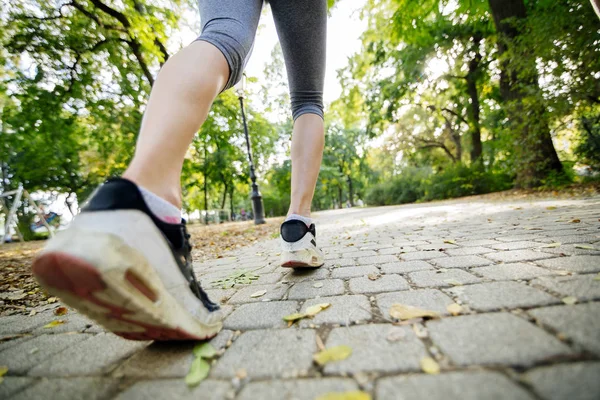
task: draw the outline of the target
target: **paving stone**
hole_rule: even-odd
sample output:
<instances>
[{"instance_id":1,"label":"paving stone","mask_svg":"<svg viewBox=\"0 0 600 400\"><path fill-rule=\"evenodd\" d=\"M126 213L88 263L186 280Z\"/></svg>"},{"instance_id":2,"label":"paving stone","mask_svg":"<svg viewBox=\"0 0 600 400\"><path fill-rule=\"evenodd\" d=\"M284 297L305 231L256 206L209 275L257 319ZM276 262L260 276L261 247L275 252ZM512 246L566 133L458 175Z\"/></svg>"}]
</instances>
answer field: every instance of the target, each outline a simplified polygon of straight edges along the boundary
<instances>
[{"instance_id":1,"label":"paving stone","mask_svg":"<svg viewBox=\"0 0 600 400\"><path fill-rule=\"evenodd\" d=\"M246 332L241 335L217 362L211 371L211 376L217 378L234 378L238 370L245 369L250 378L275 378L284 375L291 377L298 375L310 368L312 364L312 357L316 350L315 332L311 330L300 330L292 328L283 330L259 330Z\"/></svg>"},{"instance_id":2,"label":"paving stone","mask_svg":"<svg viewBox=\"0 0 600 400\"><path fill-rule=\"evenodd\" d=\"M340 258L341 258L341 253L333 252L326 252L324 255L324 259L327 260L334 260Z\"/></svg>"},{"instance_id":3,"label":"paving stone","mask_svg":"<svg viewBox=\"0 0 600 400\"><path fill-rule=\"evenodd\" d=\"M417 252L405 253L400 256L403 261L420 260L428 260L438 258L447 257L447 255L442 252L438 251L415 251Z\"/></svg>"},{"instance_id":4,"label":"paving stone","mask_svg":"<svg viewBox=\"0 0 600 400\"><path fill-rule=\"evenodd\" d=\"M408 281L398 275L384 275L374 281L369 279L368 277L359 277L350 279L349 284L350 291L354 293L364 293L368 294L373 293L377 293L393 291L405 290L409 289Z\"/></svg>"},{"instance_id":5,"label":"paving stone","mask_svg":"<svg viewBox=\"0 0 600 400\"><path fill-rule=\"evenodd\" d=\"M420 287L449 287L454 285L457 283L464 284L481 282L481 279L473 275L462 270L454 269L446 272L436 271L438 270L426 271L419 271L411 273L409 275L410 280L416 285Z\"/></svg>"},{"instance_id":6,"label":"paving stone","mask_svg":"<svg viewBox=\"0 0 600 400\"><path fill-rule=\"evenodd\" d=\"M377 400L409 400L416 399L439 400L478 400L483 399L506 400L531 400L535 398L500 373L484 371L475 371L471 372L459 372L443 373L439 375L428 375L422 374L410 376L403 376L379 379L376 388Z\"/></svg>"},{"instance_id":7,"label":"paving stone","mask_svg":"<svg viewBox=\"0 0 600 400\"><path fill-rule=\"evenodd\" d=\"M548 400L596 400L600 398L600 362L581 362L579 363L557 365L538 368L529 371L523 375L523 379L531 385L536 393L542 398Z\"/></svg>"},{"instance_id":8,"label":"paving stone","mask_svg":"<svg viewBox=\"0 0 600 400\"><path fill-rule=\"evenodd\" d=\"M487 259L473 255L466 255L464 256L458 256L448 257L432 260L432 262L440 267L445 268L467 268L488 265L494 263Z\"/></svg>"},{"instance_id":9,"label":"paving stone","mask_svg":"<svg viewBox=\"0 0 600 400\"><path fill-rule=\"evenodd\" d=\"M350 258L369 257L373 257L378 255L378 253L372 250L362 250L358 251L353 251L344 253L344 257Z\"/></svg>"},{"instance_id":10,"label":"paving stone","mask_svg":"<svg viewBox=\"0 0 600 400\"><path fill-rule=\"evenodd\" d=\"M422 270L434 269L432 265L424 261L420 260L416 260L414 261L410 261L390 263L384 264L380 266L382 272L388 274L401 273L405 273Z\"/></svg>"},{"instance_id":11,"label":"paving stone","mask_svg":"<svg viewBox=\"0 0 600 400\"><path fill-rule=\"evenodd\" d=\"M577 256L565 257L561 257L545 260L538 261L537 264L547 268L583 273L600 272L600 256L596 256L576 255Z\"/></svg>"},{"instance_id":12,"label":"paving stone","mask_svg":"<svg viewBox=\"0 0 600 400\"><path fill-rule=\"evenodd\" d=\"M377 296L377 304L382 313L386 317L388 317L390 307L395 303L417 307L423 309L435 311L443 315L448 315L447 306L454 303L452 299L440 291L433 289L420 289L418 290L403 291L399 292L381 294Z\"/></svg>"},{"instance_id":13,"label":"paving stone","mask_svg":"<svg viewBox=\"0 0 600 400\"><path fill-rule=\"evenodd\" d=\"M394 247L379 249L379 254L382 255L398 255L404 253L412 252L417 251L416 248L407 246L396 246L398 247Z\"/></svg>"},{"instance_id":14,"label":"paving stone","mask_svg":"<svg viewBox=\"0 0 600 400\"><path fill-rule=\"evenodd\" d=\"M32 332L35 334L44 334L49 333L56 334L70 332L82 332L97 324L95 322L83 315L70 310L67 314L63 316L57 316L56 318L60 320L64 321L64 323L60 325L50 328L46 328L43 326L37 328Z\"/></svg>"},{"instance_id":15,"label":"paving stone","mask_svg":"<svg viewBox=\"0 0 600 400\"><path fill-rule=\"evenodd\" d=\"M470 269L470 271L474 273L479 274L486 278L496 280L516 280L531 279L543 276L556 275L556 272L524 263L511 263L507 264L501 264Z\"/></svg>"},{"instance_id":16,"label":"paving stone","mask_svg":"<svg viewBox=\"0 0 600 400\"><path fill-rule=\"evenodd\" d=\"M501 251L494 253L490 253L483 255L486 257L495 261L504 262L508 263L512 262L531 261L555 257L555 255L531 250L512 250L508 251Z\"/></svg>"},{"instance_id":17,"label":"paving stone","mask_svg":"<svg viewBox=\"0 0 600 400\"><path fill-rule=\"evenodd\" d=\"M41 363L29 371L29 375L34 376L82 376L102 373L110 368L113 364L142 349L148 345L148 342L143 342L129 341L114 335L102 333L94 336L86 340L72 346Z\"/></svg>"},{"instance_id":18,"label":"paving stone","mask_svg":"<svg viewBox=\"0 0 600 400\"><path fill-rule=\"evenodd\" d=\"M456 364L460 366L475 365L503 365L526 366L561 355L567 355L571 353L570 349L556 338L530 323L514 315L506 313L493 313L446 318L428 322L427 327L434 343Z\"/></svg>"},{"instance_id":19,"label":"paving stone","mask_svg":"<svg viewBox=\"0 0 600 400\"><path fill-rule=\"evenodd\" d=\"M173 399L190 400L196 399L209 400L222 400L228 398L228 394L234 394L233 389L229 383L210 379L201 382L198 386L191 388L186 385L183 379L178 379L174 380L164 380L142 381L136 383L125 391L119 394L115 399L122 400L144 400L148 399L159 400L169 400Z\"/></svg>"},{"instance_id":20,"label":"paving stone","mask_svg":"<svg viewBox=\"0 0 600 400\"><path fill-rule=\"evenodd\" d=\"M472 240L466 239L462 239L456 241L458 245L466 247L492 246L499 243L499 242L495 240L485 239L480 239Z\"/></svg>"},{"instance_id":21,"label":"paving stone","mask_svg":"<svg viewBox=\"0 0 600 400\"><path fill-rule=\"evenodd\" d=\"M458 248L458 246L452 244L446 243L440 243L438 244L432 244L417 246L417 250L420 251L443 251L451 249Z\"/></svg>"},{"instance_id":22,"label":"paving stone","mask_svg":"<svg viewBox=\"0 0 600 400\"><path fill-rule=\"evenodd\" d=\"M31 316L15 315L0 317L0 335L11 334L17 334L31 332L36 328L40 327L54 320L62 319L59 317L54 315L53 312L45 312Z\"/></svg>"},{"instance_id":23,"label":"paving stone","mask_svg":"<svg viewBox=\"0 0 600 400\"><path fill-rule=\"evenodd\" d=\"M475 255L489 253L494 250L490 249L492 248L477 246L470 247L460 247L452 249L449 249L444 252L450 256Z\"/></svg>"},{"instance_id":24,"label":"paving stone","mask_svg":"<svg viewBox=\"0 0 600 400\"><path fill-rule=\"evenodd\" d=\"M589 275L568 276L554 277L543 277L536 279L531 282L534 285L540 286L557 293L562 296L573 296L582 301L597 299L600 299L600 281L594 279L596 275L589 274Z\"/></svg>"},{"instance_id":25,"label":"paving stone","mask_svg":"<svg viewBox=\"0 0 600 400\"><path fill-rule=\"evenodd\" d=\"M283 328L288 325L283 319L284 316L297 312L298 306L297 302L293 301L275 301L271 302L266 302L245 304L238 307L224 322L224 327L229 329L236 330L260 329L275 328Z\"/></svg>"},{"instance_id":26,"label":"paving stone","mask_svg":"<svg viewBox=\"0 0 600 400\"><path fill-rule=\"evenodd\" d=\"M283 279L289 282L301 282L305 281L314 280L328 279L330 273L329 269L323 267L312 269L314 268L299 269L293 269L287 268L288 272Z\"/></svg>"},{"instance_id":27,"label":"paving stone","mask_svg":"<svg viewBox=\"0 0 600 400\"><path fill-rule=\"evenodd\" d=\"M18 393L10 400L46 400L50 398L64 400L73 400L88 399L92 400L110 398L115 394L118 389L118 381L106 378L94 377L86 377L82 378L43 379L36 384Z\"/></svg>"},{"instance_id":28,"label":"paving stone","mask_svg":"<svg viewBox=\"0 0 600 400\"><path fill-rule=\"evenodd\" d=\"M239 400L254 400L258 399L281 400L313 400L324 394L334 392L343 392L359 390L357 384L352 379L344 378L323 378L319 379L288 380L284 381L280 380L264 382L252 382L245 386L237 398Z\"/></svg>"},{"instance_id":29,"label":"paving stone","mask_svg":"<svg viewBox=\"0 0 600 400\"><path fill-rule=\"evenodd\" d=\"M561 244L560 246L551 248L539 248L547 253L551 253L556 254L562 257L566 255L581 256L579 255L588 256L594 255L595 256L600 256L600 245L597 243L591 247L594 249L575 247L580 245L578 243L577 245L571 244Z\"/></svg>"},{"instance_id":30,"label":"paving stone","mask_svg":"<svg viewBox=\"0 0 600 400\"><path fill-rule=\"evenodd\" d=\"M22 390L35 384L36 382L33 378L23 377L4 376L3 380L0 384L0 399L7 399L11 396Z\"/></svg>"},{"instance_id":31,"label":"paving stone","mask_svg":"<svg viewBox=\"0 0 600 400\"><path fill-rule=\"evenodd\" d=\"M600 239L599 235L581 234L575 235L569 235L553 236L554 239L559 242L565 244L587 244L589 245L599 241Z\"/></svg>"},{"instance_id":32,"label":"paving stone","mask_svg":"<svg viewBox=\"0 0 600 400\"><path fill-rule=\"evenodd\" d=\"M343 258L332 261L331 263L334 266L340 267L353 266L357 265L357 262L354 260L356 259L346 258Z\"/></svg>"},{"instance_id":33,"label":"paving stone","mask_svg":"<svg viewBox=\"0 0 600 400\"><path fill-rule=\"evenodd\" d=\"M409 327L394 327L387 324L372 324L347 327L334 328L329 335L326 344L327 348L340 345L346 345L352 348L352 354L345 360L329 363L323 368L327 374L354 373L363 371L382 372L397 372L416 371L420 370L420 359L427 354L424 346ZM402 330L404 334L402 340L391 342L386 339L390 333L391 329L397 331Z\"/></svg>"},{"instance_id":34,"label":"paving stone","mask_svg":"<svg viewBox=\"0 0 600 400\"><path fill-rule=\"evenodd\" d=\"M316 281L306 281L295 284L290 290L288 298L292 300L297 299L310 299L318 297L340 295L344 293L344 284L342 280L338 279L330 279L317 282L324 284L320 287L314 287Z\"/></svg>"},{"instance_id":35,"label":"paving stone","mask_svg":"<svg viewBox=\"0 0 600 400\"><path fill-rule=\"evenodd\" d=\"M237 304L255 302L260 302L266 299L275 300L281 300L289 288L285 285L281 284L267 285L256 285L252 284L236 292L228 301L229 304ZM262 290L267 290L266 294L262 296L253 298L251 295Z\"/></svg>"},{"instance_id":36,"label":"paving stone","mask_svg":"<svg viewBox=\"0 0 600 400\"><path fill-rule=\"evenodd\" d=\"M494 249L499 250L512 250L531 249L535 249L540 247L542 245L538 242L530 241L512 241L514 242L509 242L497 244L490 246Z\"/></svg>"},{"instance_id":37,"label":"paving stone","mask_svg":"<svg viewBox=\"0 0 600 400\"><path fill-rule=\"evenodd\" d=\"M525 234L518 234L512 235L500 236L496 238L499 241L506 242L531 241L538 239L543 239L546 237L545 236L539 233L529 233Z\"/></svg>"},{"instance_id":38,"label":"paving stone","mask_svg":"<svg viewBox=\"0 0 600 400\"><path fill-rule=\"evenodd\" d=\"M9 348L0 353L0 363L8 367L12 374L19 374L23 375L31 368L50 357L79 342L89 339L92 335L86 334L59 334L53 335L45 334Z\"/></svg>"},{"instance_id":39,"label":"paving stone","mask_svg":"<svg viewBox=\"0 0 600 400\"><path fill-rule=\"evenodd\" d=\"M281 280L283 274L279 273L265 273L259 275L259 279L254 282L256 284L272 284L276 283Z\"/></svg>"},{"instance_id":40,"label":"paving stone","mask_svg":"<svg viewBox=\"0 0 600 400\"><path fill-rule=\"evenodd\" d=\"M455 287L447 290L447 292L458 298L463 303L467 304L473 309L480 311L491 311L505 308L510 309L524 307L532 307L560 303L559 299L533 287L520 283L508 281L510 282L494 282Z\"/></svg>"},{"instance_id":41,"label":"paving stone","mask_svg":"<svg viewBox=\"0 0 600 400\"><path fill-rule=\"evenodd\" d=\"M353 277L366 276L370 274L374 274L376 275L380 273L379 269L372 265L370 266L362 266L346 267L334 268L331 272L331 278L338 278L342 279L349 278Z\"/></svg>"},{"instance_id":42,"label":"paving stone","mask_svg":"<svg viewBox=\"0 0 600 400\"><path fill-rule=\"evenodd\" d=\"M542 308L528 311L539 322L563 334L585 349L600 356L600 303L596 302L580 304L569 306L566 305Z\"/></svg>"},{"instance_id":43,"label":"paving stone","mask_svg":"<svg viewBox=\"0 0 600 400\"><path fill-rule=\"evenodd\" d=\"M362 295L343 295L345 296L326 297L315 299L307 300L303 306L301 312L305 312L308 307L316 304L327 303L331 303L330 307L322 311L311 319L305 319L300 322L300 327L307 327L311 325L330 324L350 325L350 323L367 321L371 319L371 306L367 297Z\"/></svg>"},{"instance_id":44,"label":"paving stone","mask_svg":"<svg viewBox=\"0 0 600 400\"><path fill-rule=\"evenodd\" d=\"M397 257L393 255L377 255L379 256L363 257L359 258L358 260L358 264L361 265L384 264L383 263L395 262L399 260Z\"/></svg>"}]
</instances>

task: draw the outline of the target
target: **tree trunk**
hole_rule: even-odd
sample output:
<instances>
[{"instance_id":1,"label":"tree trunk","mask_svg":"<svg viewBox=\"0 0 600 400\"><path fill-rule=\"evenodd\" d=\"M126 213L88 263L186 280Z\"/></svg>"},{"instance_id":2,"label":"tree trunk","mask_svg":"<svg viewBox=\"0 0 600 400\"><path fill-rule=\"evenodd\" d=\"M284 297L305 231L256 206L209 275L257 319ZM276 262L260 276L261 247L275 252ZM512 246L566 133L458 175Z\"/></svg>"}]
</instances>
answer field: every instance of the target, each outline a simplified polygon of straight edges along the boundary
<instances>
[{"instance_id":1,"label":"tree trunk","mask_svg":"<svg viewBox=\"0 0 600 400\"><path fill-rule=\"evenodd\" d=\"M351 206L354 207L354 203L353 198L354 197L353 182L350 176L347 176L348 188L349 197L349 201Z\"/></svg>"},{"instance_id":2,"label":"tree trunk","mask_svg":"<svg viewBox=\"0 0 600 400\"><path fill-rule=\"evenodd\" d=\"M228 186L225 182L224 187L222 200L220 209L221 208L223 210L225 206L226 201L226 197L228 189Z\"/></svg>"},{"instance_id":3,"label":"tree trunk","mask_svg":"<svg viewBox=\"0 0 600 400\"><path fill-rule=\"evenodd\" d=\"M524 52L519 53L516 48L520 34L518 27L513 23L525 21L526 11L524 0L488 0L498 35L498 50L501 70L500 91L510 123L510 128L516 132L520 140L515 149L517 157L517 179L516 183L518 187L531 187L540 185L542 180L552 172L562 172L562 166L553 144L549 128L545 107L541 100L538 78L535 62L531 55ZM509 57L503 56L511 50L515 50Z\"/></svg>"},{"instance_id":4,"label":"tree trunk","mask_svg":"<svg viewBox=\"0 0 600 400\"><path fill-rule=\"evenodd\" d=\"M231 190L230 193L230 208L231 218L233 218L234 212L234 190L235 186L232 184Z\"/></svg>"},{"instance_id":5,"label":"tree trunk","mask_svg":"<svg viewBox=\"0 0 600 400\"><path fill-rule=\"evenodd\" d=\"M482 38L481 34L476 34L473 38L473 48L475 52L475 56L470 61L468 67L468 72L466 76L467 89L471 102L469 107L469 111L471 122L470 132L472 145L470 155L472 165L481 164L482 146L481 138L480 115L480 105L477 87L477 82L479 75L479 69L482 57L480 53L479 48Z\"/></svg>"},{"instance_id":6,"label":"tree trunk","mask_svg":"<svg viewBox=\"0 0 600 400\"><path fill-rule=\"evenodd\" d=\"M341 185L342 184L338 185L338 191L339 205L340 209L344 208L343 203L343 190Z\"/></svg>"}]
</instances>

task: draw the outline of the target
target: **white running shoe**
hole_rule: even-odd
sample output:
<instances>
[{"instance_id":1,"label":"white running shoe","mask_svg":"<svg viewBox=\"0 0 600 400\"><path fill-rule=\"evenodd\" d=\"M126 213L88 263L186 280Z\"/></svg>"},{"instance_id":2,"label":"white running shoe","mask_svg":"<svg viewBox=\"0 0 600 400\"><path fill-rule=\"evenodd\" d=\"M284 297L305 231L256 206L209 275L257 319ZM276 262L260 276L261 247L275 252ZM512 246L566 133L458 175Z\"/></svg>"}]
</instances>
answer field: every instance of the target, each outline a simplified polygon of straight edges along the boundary
<instances>
[{"instance_id":1,"label":"white running shoe","mask_svg":"<svg viewBox=\"0 0 600 400\"><path fill-rule=\"evenodd\" d=\"M126 179L111 179L98 189L68 229L59 233L49 241L43 252L33 263L33 273L45 290L93 319L117 335L134 340L205 340L216 335L222 327L219 306L211 302L196 280L192 267L190 238L183 220L181 224L171 224L161 221L149 210L137 186Z\"/></svg>"},{"instance_id":2,"label":"white running shoe","mask_svg":"<svg viewBox=\"0 0 600 400\"><path fill-rule=\"evenodd\" d=\"M324 263L324 258L322 253L318 248L316 244L316 232L314 223L309 228L303 221L291 219L285 222L281 226L280 232L281 252L281 266L292 268L313 268L322 266Z\"/></svg>"}]
</instances>

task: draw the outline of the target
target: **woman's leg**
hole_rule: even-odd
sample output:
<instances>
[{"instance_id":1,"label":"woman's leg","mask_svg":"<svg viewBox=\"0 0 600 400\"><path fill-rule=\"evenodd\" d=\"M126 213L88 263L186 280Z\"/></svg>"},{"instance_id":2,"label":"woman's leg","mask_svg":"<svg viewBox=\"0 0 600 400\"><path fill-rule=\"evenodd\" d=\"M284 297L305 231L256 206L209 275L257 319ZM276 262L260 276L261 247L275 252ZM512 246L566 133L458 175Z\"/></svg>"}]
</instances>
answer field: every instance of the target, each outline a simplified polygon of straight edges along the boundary
<instances>
[{"instance_id":1,"label":"woman's leg","mask_svg":"<svg viewBox=\"0 0 600 400\"><path fill-rule=\"evenodd\" d=\"M262 0L221 0L217 2L210 0L199 0L203 29L199 39L168 60L160 72L152 91L143 121L134 158L124 176L168 201L177 207L181 207L180 175L185 154L193 138L205 120L215 98L221 90L233 86L241 77L244 66L250 54L262 7Z\"/></svg>"},{"instance_id":2,"label":"woman's leg","mask_svg":"<svg viewBox=\"0 0 600 400\"><path fill-rule=\"evenodd\" d=\"M294 122L291 153L292 165L292 188L290 208L288 214L298 214L310 218L311 205L322 158L324 141L323 104L323 91L325 71L327 0L304 0L300 1L280 0L271 0L270 2L287 69Z\"/></svg>"}]
</instances>

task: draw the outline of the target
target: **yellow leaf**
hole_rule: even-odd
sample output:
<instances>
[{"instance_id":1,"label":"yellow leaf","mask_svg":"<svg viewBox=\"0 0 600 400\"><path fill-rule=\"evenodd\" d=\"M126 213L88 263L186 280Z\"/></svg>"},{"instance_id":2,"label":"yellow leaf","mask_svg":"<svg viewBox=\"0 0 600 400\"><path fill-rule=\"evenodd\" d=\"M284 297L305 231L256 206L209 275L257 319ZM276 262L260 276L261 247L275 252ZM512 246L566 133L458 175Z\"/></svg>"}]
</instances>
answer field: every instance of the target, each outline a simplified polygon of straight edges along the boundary
<instances>
[{"instance_id":1,"label":"yellow leaf","mask_svg":"<svg viewBox=\"0 0 600 400\"><path fill-rule=\"evenodd\" d=\"M63 320L55 320L45 325L44 328L53 328L60 325L64 324L66 322Z\"/></svg>"},{"instance_id":2,"label":"yellow leaf","mask_svg":"<svg viewBox=\"0 0 600 400\"><path fill-rule=\"evenodd\" d=\"M265 290L260 290L250 295L251 298L255 298L260 297L266 294L268 292Z\"/></svg>"},{"instance_id":3,"label":"yellow leaf","mask_svg":"<svg viewBox=\"0 0 600 400\"><path fill-rule=\"evenodd\" d=\"M8 367L4 366L0 366L0 377L4 376L8 371Z\"/></svg>"},{"instance_id":4,"label":"yellow leaf","mask_svg":"<svg viewBox=\"0 0 600 400\"><path fill-rule=\"evenodd\" d=\"M433 358L429 357L425 357L420 360L420 364L421 368L425 373L430 374L437 374L441 371L439 365Z\"/></svg>"},{"instance_id":5,"label":"yellow leaf","mask_svg":"<svg viewBox=\"0 0 600 400\"><path fill-rule=\"evenodd\" d=\"M436 312L430 310L426 310L411 306L407 305L399 304L393 304L390 308L389 313L392 318L400 320L407 320L415 318L439 318L439 314Z\"/></svg>"},{"instance_id":6,"label":"yellow leaf","mask_svg":"<svg viewBox=\"0 0 600 400\"><path fill-rule=\"evenodd\" d=\"M349 357L352 353L352 349L348 346L344 345L340 345L326 349L315 354L313 358L316 363L321 366L333 361L340 361L345 359Z\"/></svg>"},{"instance_id":7,"label":"yellow leaf","mask_svg":"<svg viewBox=\"0 0 600 400\"><path fill-rule=\"evenodd\" d=\"M447 239L448 240L444 240L443 242L449 244L455 244L457 243L453 240Z\"/></svg>"},{"instance_id":8,"label":"yellow leaf","mask_svg":"<svg viewBox=\"0 0 600 400\"><path fill-rule=\"evenodd\" d=\"M573 304L577 303L577 298L572 296L569 296L562 298L562 302L565 304L570 305L575 305Z\"/></svg>"},{"instance_id":9,"label":"yellow leaf","mask_svg":"<svg viewBox=\"0 0 600 400\"><path fill-rule=\"evenodd\" d=\"M592 250L596 250L593 246L581 244L576 244L575 243L574 248L579 249Z\"/></svg>"},{"instance_id":10,"label":"yellow leaf","mask_svg":"<svg viewBox=\"0 0 600 400\"><path fill-rule=\"evenodd\" d=\"M546 206L546 210L554 210L558 207L552 206L548 206L547 208Z\"/></svg>"},{"instance_id":11,"label":"yellow leaf","mask_svg":"<svg viewBox=\"0 0 600 400\"><path fill-rule=\"evenodd\" d=\"M597 276L592 279L595 281L600 281L600 274L599 272Z\"/></svg>"},{"instance_id":12,"label":"yellow leaf","mask_svg":"<svg viewBox=\"0 0 600 400\"><path fill-rule=\"evenodd\" d=\"M290 322L290 324L296 321L304 318L307 317L307 314L303 313L295 313L283 317L283 320L289 322Z\"/></svg>"},{"instance_id":13,"label":"yellow leaf","mask_svg":"<svg viewBox=\"0 0 600 400\"><path fill-rule=\"evenodd\" d=\"M326 393L319 396L314 400L373 400L369 393L361 391L350 391L348 392L336 392Z\"/></svg>"},{"instance_id":14,"label":"yellow leaf","mask_svg":"<svg viewBox=\"0 0 600 400\"><path fill-rule=\"evenodd\" d=\"M444 281L453 286L462 286L463 284L457 280L455 279L448 279Z\"/></svg>"},{"instance_id":15,"label":"yellow leaf","mask_svg":"<svg viewBox=\"0 0 600 400\"><path fill-rule=\"evenodd\" d=\"M47 302L50 303L55 303L58 299L55 297L51 297L47 299Z\"/></svg>"},{"instance_id":16,"label":"yellow leaf","mask_svg":"<svg viewBox=\"0 0 600 400\"><path fill-rule=\"evenodd\" d=\"M199 357L193 361L189 371L185 378L185 382L188 386L192 387L197 385L208 376L210 369L210 364L205 360Z\"/></svg>"},{"instance_id":17,"label":"yellow leaf","mask_svg":"<svg viewBox=\"0 0 600 400\"><path fill-rule=\"evenodd\" d=\"M571 223L579 223L581 222L580 219L574 219L569 222Z\"/></svg>"},{"instance_id":18,"label":"yellow leaf","mask_svg":"<svg viewBox=\"0 0 600 400\"><path fill-rule=\"evenodd\" d=\"M315 305L308 307L305 311L306 315L311 317L316 315L317 314L321 311L326 309L332 305L329 303L322 303L320 304Z\"/></svg>"},{"instance_id":19,"label":"yellow leaf","mask_svg":"<svg viewBox=\"0 0 600 400\"><path fill-rule=\"evenodd\" d=\"M455 316L460 314L462 310L462 308L459 304L455 303L451 304L446 307L447 310L450 314Z\"/></svg>"}]
</instances>

